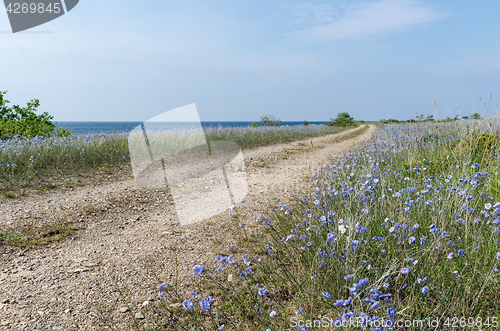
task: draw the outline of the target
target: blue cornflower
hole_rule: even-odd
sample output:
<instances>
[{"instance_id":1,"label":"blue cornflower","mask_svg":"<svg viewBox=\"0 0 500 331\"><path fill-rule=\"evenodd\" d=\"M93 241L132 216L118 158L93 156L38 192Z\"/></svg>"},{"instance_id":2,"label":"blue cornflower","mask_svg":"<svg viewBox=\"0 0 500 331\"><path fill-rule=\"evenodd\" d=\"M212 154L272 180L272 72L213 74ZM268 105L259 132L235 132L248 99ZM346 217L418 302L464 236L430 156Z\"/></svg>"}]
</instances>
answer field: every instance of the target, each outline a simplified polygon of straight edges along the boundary
<instances>
[{"instance_id":1,"label":"blue cornflower","mask_svg":"<svg viewBox=\"0 0 500 331\"><path fill-rule=\"evenodd\" d=\"M387 311L388 315L391 317L393 317L395 314L395 312L393 308L389 307L388 306Z\"/></svg>"},{"instance_id":2,"label":"blue cornflower","mask_svg":"<svg viewBox=\"0 0 500 331\"><path fill-rule=\"evenodd\" d=\"M421 291L423 293L421 294L426 294L428 291L428 287L426 286L424 286Z\"/></svg>"},{"instance_id":3,"label":"blue cornflower","mask_svg":"<svg viewBox=\"0 0 500 331\"><path fill-rule=\"evenodd\" d=\"M193 306L193 303L191 301L187 300L185 300L182 304L184 309L187 310L191 310Z\"/></svg>"},{"instance_id":4,"label":"blue cornflower","mask_svg":"<svg viewBox=\"0 0 500 331\"><path fill-rule=\"evenodd\" d=\"M459 249L457 253L457 254L460 258L463 254L463 249Z\"/></svg>"},{"instance_id":5,"label":"blue cornflower","mask_svg":"<svg viewBox=\"0 0 500 331\"><path fill-rule=\"evenodd\" d=\"M258 290L258 294L262 296L265 296L267 292L268 291L264 288L259 288Z\"/></svg>"},{"instance_id":6,"label":"blue cornflower","mask_svg":"<svg viewBox=\"0 0 500 331\"><path fill-rule=\"evenodd\" d=\"M205 266L201 267L200 265L195 265L193 268L193 275L195 276L199 276L201 273L205 268Z\"/></svg>"},{"instance_id":7,"label":"blue cornflower","mask_svg":"<svg viewBox=\"0 0 500 331\"><path fill-rule=\"evenodd\" d=\"M416 238L412 236L411 237L410 236L408 240L410 245L411 244L414 242L415 242Z\"/></svg>"},{"instance_id":8,"label":"blue cornflower","mask_svg":"<svg viewBox=\"0 0 500 331\"><path fill-rule=\"evenodd\" d=\"M331 296L328 292L324 291L322 293L324 297L328 298L332 297Z\"/></svg>"},{"instance_id":9,"label":"blue cornflower","mask_svg":"<svg viewBox=\"0 0 500 331\"><path fill-rule=\"evenodd\" d=\"M490 203L486 203L484 207L486 210L490 210L492 208L492 204Z\"/></svg>"},{"instance_id":10,"label":"blue cornflower","mask_svg":"<svg viewBox=\"0 0 500 331\"><path fill-rule=\"evenodd\" d=\"M410 269L406 267L404 267L401 269L401 273L404 274L408 274Z\"/></svg>"}]
</instances>

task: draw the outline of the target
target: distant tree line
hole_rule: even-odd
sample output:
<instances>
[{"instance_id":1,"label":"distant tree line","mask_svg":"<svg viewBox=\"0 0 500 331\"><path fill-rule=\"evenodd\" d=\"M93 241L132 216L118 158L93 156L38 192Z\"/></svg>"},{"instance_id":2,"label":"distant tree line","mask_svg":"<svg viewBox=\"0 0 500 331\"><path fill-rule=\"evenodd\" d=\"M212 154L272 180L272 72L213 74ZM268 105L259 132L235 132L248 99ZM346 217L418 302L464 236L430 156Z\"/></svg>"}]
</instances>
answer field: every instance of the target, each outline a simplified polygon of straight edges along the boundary
<instances>
[{"instance_id":1,"label":"distant tree line","mask_svg":"<svg viewBox=\"0 0 500 331\"><path fill-rule=\"evenodd\" d=\"M389 119L381 119L380 122L385 124L394 123L405 123L426 122L449 122L456 121L460 119L458 115L457 114L454 118L448 117L445 119L439 120L435 120L433 115L430 115L424 118L424 114L422 114L415 117L417 118L414 119L403 120ZM482 118L479 113L475 112L469 116L465 116L462 118L467 119L482 119Z\"/></svg>"}]
</instances>

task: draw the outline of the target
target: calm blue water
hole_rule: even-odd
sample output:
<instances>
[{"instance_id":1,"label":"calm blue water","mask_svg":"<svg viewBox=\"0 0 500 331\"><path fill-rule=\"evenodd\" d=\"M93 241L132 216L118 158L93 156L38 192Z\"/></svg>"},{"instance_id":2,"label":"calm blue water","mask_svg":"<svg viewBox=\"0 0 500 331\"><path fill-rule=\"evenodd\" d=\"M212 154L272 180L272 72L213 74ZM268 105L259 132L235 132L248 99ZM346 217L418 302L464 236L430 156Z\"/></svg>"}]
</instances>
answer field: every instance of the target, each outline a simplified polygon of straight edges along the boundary
<instances>
[{"instance_id":1,"label":"calm blue water","mask_svg":"<svg viewBox=\"0 0 500 331\"><path fill-rule=\"evenodd\" d=\"M70 130L75 135L79 135L95 133L108 133L112 131L121 132L128 132L137 126L141 124L141 122L57 122L58 127L64 127ZM202 122L203 127L217 126L230 127L248 127L253 122ZM302 125L304 122L294 121L290 121L286 122L282 122L282 125ZM309 124L324 124L328 122L309 122Z\"/></svg>"}]
</instances>

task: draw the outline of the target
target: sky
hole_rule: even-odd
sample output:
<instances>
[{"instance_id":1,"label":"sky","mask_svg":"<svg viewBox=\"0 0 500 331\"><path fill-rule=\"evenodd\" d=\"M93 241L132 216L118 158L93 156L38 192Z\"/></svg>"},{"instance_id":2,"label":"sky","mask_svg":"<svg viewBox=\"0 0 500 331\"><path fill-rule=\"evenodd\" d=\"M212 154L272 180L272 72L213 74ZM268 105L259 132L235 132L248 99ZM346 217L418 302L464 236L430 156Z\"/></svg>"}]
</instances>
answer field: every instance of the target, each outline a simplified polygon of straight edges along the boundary
<instances>
[{"instance_id":1,"label":"sky","mask_svg":"<svg viewBox=\"0 0 500 331\"><path fill-rule=\"evenodd\" d=\"M484 116L495 116L497 99L500 94L500 1L428 1L406 0L344 1L263 1L259 0L163 1L97 1L81 0L73 10L52 21L24 32L12 33L5 8L0 8L0 90L8 90L7 98L13 104L24 104L35 97L42 103L39 110L49 112L56 121L143 121L169 110L195 103L202 121L258 121L262 115L271 114L285 121L327 121L341 112L347 112L357 120L406 119L422 114L440 119L479 112Z\"/></svg>"}]
</instances>

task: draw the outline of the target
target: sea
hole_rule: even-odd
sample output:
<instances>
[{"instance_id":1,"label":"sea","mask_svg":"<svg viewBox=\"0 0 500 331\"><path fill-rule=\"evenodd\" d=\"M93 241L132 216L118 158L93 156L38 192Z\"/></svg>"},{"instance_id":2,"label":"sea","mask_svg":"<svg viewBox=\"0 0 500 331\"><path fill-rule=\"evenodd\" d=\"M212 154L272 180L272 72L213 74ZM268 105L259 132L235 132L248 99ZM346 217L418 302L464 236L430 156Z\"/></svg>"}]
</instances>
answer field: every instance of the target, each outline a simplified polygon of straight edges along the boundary
<instances>
[{"instance_id":1,"label":"sea","mask_svg":"<svg viewBox=\"0 0 500 331\"><path fill-rule=\"evenodd\" d=\"M142 123L140 122L57 122L56 127L63 127L71 131L75 135L80 135L100 133L109 133L113 131L118 132L128 132ZM253 123L244 121L238 122L221 121L219 122L202 122L202 126L205 128L210 127L247 127ZM292 126L299 125L303 125L303 121L284 121L280 124ZM324 124L328 122L308 122L309 125L316 124Z\"/></svg>"}]
</instances>

